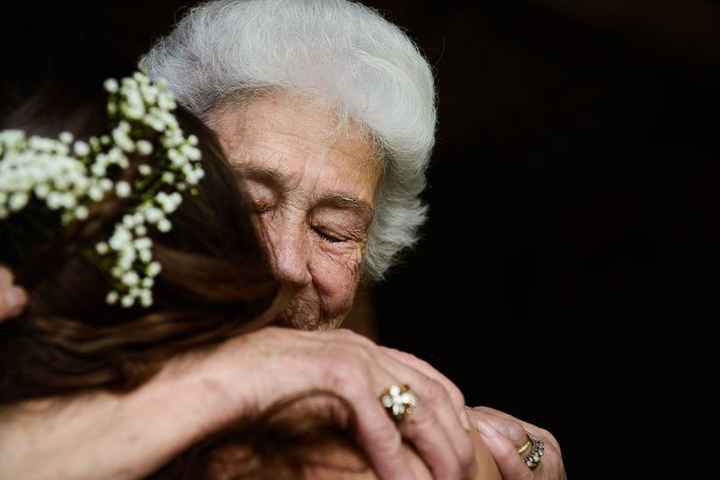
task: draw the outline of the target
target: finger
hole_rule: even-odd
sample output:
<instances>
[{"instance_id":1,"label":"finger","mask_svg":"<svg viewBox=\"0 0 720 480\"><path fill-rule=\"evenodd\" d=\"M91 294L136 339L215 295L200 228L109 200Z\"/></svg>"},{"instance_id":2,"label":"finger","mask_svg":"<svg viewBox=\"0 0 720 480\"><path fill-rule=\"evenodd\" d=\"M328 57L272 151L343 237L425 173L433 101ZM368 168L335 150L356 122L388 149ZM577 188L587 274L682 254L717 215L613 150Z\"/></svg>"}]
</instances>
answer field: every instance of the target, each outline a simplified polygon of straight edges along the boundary
<instances>
[{"instance_id":1,"label":"finger","mask_svg":"<svg viewBox=\"0 0 720 480\"><path fill-rule=\"evenodd\" d=\"M431 407L424 405L419 405L415 410L401 421L399 427L404 437L412 444L429 467L433 478L438 480L467 478L466 471L470 473L476 468L475 464L462 458L460 453L455 445L456 441L444 425L440 417L433 412ZM467 432L458 425L461 434L467 436Z\"/></svg>"},{"instance_id":2,"label":"finger","mask_svg":"<svg viewBox=\"0 0 720 480\"><path fill-rule=\"evenodd\" d=\"M479 422L489 423L493 429L497 431L514 445L516 450L528 442L528 433L519 421L509 418L499 417L491 414L479 409L468 409L469 414L476 427Z\"/></svg>"},{"instance_id":3,"label":"finger","mask_svg":"<svg viewBox=\"0 0 720 480\"><path fill-rule=\"evenodd\" d=\"M378 399L372 395L356 397L359 403L356 407L357 419L357 432L360 444L365 446L369 461L380 479L387 480L399 479L404 480L415 480L415 476L408 466L406 457L402 454L403 446L402 436L395 423L387 414Z\"/></svg>"},{"instance_id":4,"label":"finger","mask_svg":"<svg viewBox=\"0 0 720 480\"><path fill-rule=\"evenodd\" d=\"M545 446L545 454L542 462L535 472L541 474L542 478L557 479L564 478L564 467L562 459L562 452L556 439L549 431L540 428L532 424L523 421L503 412L487 407L479 407L474 410L476 414L481 412L489 418L494 418L503 422L520 424L524 429L535 438L542 440Z\"/></svg>"},{"instance_id":5,"label":"finger","mask_svg":"<svg viewBox=\"0 0 720 480\"><path fill-rule=\"evenodd\" d=\"M399 479L406 480L416 480L414 475L402 453L403 441L401 433L382 405L379 396L383 387L397 382L397 379L370 355L365 348L351 342L344 341L341 336L326 334L309 337L314 341L319 341L327 344L327 339L332 339L324 353L329 356L327 364L332 364L333 368L327 371L328 375L323 377L320 387L337 393L350 402L354 409L357 440L367 455L368 460L380 479L387 480Z\"/></svg>"},{"instance_id":6,"label":"finger","mask_svg":"<svg viewBox=\"0 0 720 480\"><path fill-rule=\"evenodd\" d=\"M478 425L480 433L488 448L491 452L496 462L504 480L533 480L534 474L522 460L513 444L499 432L492 427L489 423L481 422Z\"/></svg>"},{"instance_id":7,"label":"finger","mask_svg":"<svg viewBox=\"0 0 720 480\"><path fill-rule=\"evenodd\" d=\"M427 465L414 448L407 448L407 445L403 450L406 461L410 466L410 468L417 480L433 480L433 476Z\"/></svg>"},{"instance_id":8,"label":"finger","mask_svg":"<svg viewBox=\"0 0 720 480\"><path fill-rule=\"evenodd\" d=\"M386 417L390 419L380 401L381 393L391 385L409 384L422 402L412 414L407 416L396 427L407 441L413 445L433 473L434 478L459 478L465 472L471 473L475 465L472 443L461 424L455 411L451 400L443 387L417 370L387 355L382 355L382 350L375 344L369 340L347 331L337 331L327 334L325 338L332 338L335 345L343 344L344 354L349 354L350 349L357 351L352 358L364 358L371 361L365 364L368 368L336 383L341 385L350 382L359 384L350 378L366 378L368 371L375 373L386 371L389 375L374 375L376 394L374 404L381 408ZM350 363L346 366L353 369L356 364Z\"/></svg>"},{"instance_id":9,"label":"finger","mask_svg":"<svg viewBox=\"0 0 720 480\"><path fill-rule=\"evenodd\" d=\"M356 398L362 395L361 390L374 392L372 406L381 409L385 419L391 421L397 430L408 443L412 444L432 472L435 479L458 479L464 471L470 471L465 467L465 463L475 466L472 445L467 434L458 420L449 398L441 385L425 376L420 372L385 354L373 343L348 332L338 332L327 337L333 338L335 347L342 345L342 354L347 360L342 362L344 373L336 371L335 375L345 376L336 381L336 385L353 385L348 392L349 398ZM389 386L408 384L420 400L417 408L397 424L390 417L381 402L381 396ZM459 453L463 439L467 445L464 452ZM359 358L365 360L360 363L353 361ZM370 379L370 383L367 387L362 385ZM369 445L374 449L376 445ZM334 363L338 363L337 357Z\"/></svg>"},{"instance_id":10,"label":"finger","mask_svg":"<svg viewBox=\"0 0 720 480\"><path fill-rule=\"evenodd\" d=\"M465 409L465 399L460 389L444 375L427 362L408 353L387 347L379 347L386 353L397 360L418 370L428 377L442 384L450 397L461 423L465 429L469 430L471 427L468 415Z\"/></svg>"},{"instance_id":11,"label":"finger","mask_svg":"<svg viewBox=\"0 0 720 480\"><path fill-rule=\"evenodd\" d=\"M435 478L469 478L473 476L477 468L472 441L460 421L448 393L440 383L426 376L421 372L401 362L397 362L388 358L385 366L393 375L409 385L418 397L418 407L400 423L400 428L406 438L410 439L421 454L433 466L432 470Z\"/></svg>"},{"instance_id":12,"label":"finger","mask_svg":"<svg viewBox=\"0 0 720 480\"><path fill-rule=\"evenodd\" d=\"M491 415L502 418L505 418L517 422L524 427L526 431L534 436L543 440L547 444L551 444L559 454L561 450L559 443L552 433L535 425L512 416L504 412L488 407L477 407L473 410L479 410Z\"/></svg>"}]
</instances>

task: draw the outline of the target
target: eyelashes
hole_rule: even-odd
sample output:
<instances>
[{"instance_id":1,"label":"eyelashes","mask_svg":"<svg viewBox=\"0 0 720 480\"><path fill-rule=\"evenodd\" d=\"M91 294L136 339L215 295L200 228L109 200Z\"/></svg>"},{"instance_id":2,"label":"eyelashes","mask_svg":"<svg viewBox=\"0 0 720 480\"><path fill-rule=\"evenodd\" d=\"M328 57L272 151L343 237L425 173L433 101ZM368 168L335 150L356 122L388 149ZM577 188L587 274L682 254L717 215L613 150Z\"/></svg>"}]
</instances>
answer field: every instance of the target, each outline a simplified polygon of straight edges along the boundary
<instances>
[{"instance_id":1,"label":"eyelashes","mask_svg":"<svg viewBox=\"0 0 720 480\"><path fill-rule=\"evenodd\" d=\"M350 239L340 237L336 235L329 233L325 230L319 227L313 227L313 231L321 238L327 242L335 244L340 243L346 242Z\"/></svg>"}]
</instances>

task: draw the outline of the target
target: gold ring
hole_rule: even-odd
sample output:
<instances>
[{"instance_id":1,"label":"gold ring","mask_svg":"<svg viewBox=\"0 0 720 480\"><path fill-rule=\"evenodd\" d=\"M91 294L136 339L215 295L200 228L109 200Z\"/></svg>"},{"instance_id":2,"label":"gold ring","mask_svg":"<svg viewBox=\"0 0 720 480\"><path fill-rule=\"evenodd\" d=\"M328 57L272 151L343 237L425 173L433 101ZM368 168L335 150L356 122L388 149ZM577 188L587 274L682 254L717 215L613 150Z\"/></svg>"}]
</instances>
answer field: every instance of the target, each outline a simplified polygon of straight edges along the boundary
<instances>
[{"instance_id":1,"label":"gold ring","mask_svg":"<svg viewBox=\"0 0 720 480\"><path fill-rule=\"evenodd\" d=\"M518 455L522 456L523 454L533 446L533 441L528 435L528 439L526 443L517 450Z\"/></svg>"}]
</instances>

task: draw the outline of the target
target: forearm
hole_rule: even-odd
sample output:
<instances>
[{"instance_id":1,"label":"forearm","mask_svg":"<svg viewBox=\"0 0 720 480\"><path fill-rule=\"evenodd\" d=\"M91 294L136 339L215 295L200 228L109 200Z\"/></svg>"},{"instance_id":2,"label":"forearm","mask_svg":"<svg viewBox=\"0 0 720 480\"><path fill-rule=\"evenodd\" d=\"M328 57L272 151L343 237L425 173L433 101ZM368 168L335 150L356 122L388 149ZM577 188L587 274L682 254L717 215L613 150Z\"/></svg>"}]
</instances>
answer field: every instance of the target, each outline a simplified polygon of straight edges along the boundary
<instances>
[{"instance_id":1,"label":"forearm","mask_svg":"<svg viewBox=\"0 0 720 480\"><path fill-rule=\"evenodd\" d=\"M107 478L133 478L118 471L119 465L113 466L108 464L116 454L115 446L120 446L120 457L132 450L126 447L128 434L133 430L132 423L125 418L124 403L129 399L107 394L98 394L23 403L4 410L0 416L0 478L53 479L89 479L93 473L97 479L98 472L107 474Z\"/></svg>"},{"instance_id":2,"label":"forearm","mask_svg":"<svg viewBox=\"0 0 720 480\"><path fill-rule=\"evenodd\" d=\"M171 363L146 385L128 394L97 393L23 403L0 411L0 478L77 480L94 479L126 480L139 478L152 472L197 440L231 418L237 409L227 403L229 398L220 394L213 387L213 379L201 360L196 366L187 359Z\"/></svg>"}]
</instances>

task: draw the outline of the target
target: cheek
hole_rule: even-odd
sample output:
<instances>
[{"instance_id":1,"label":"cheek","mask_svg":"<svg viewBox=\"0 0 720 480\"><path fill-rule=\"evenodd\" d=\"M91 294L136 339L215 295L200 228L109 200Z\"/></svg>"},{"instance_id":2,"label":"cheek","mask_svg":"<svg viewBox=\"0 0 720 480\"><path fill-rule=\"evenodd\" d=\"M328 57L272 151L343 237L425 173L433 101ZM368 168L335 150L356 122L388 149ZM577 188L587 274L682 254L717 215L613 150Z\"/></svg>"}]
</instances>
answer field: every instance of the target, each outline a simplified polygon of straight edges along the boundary
<instances>
[{"instance_id":1,"label":"cheek","mask_svg":"<svg viewBox=\"0 0 720 480\"><path fill-rule=\"evenodd\" d=\"M360 251L338 253L316 250L311 263L311 271L315 286L325 306L337 313L346 313L351 308L359 281L362 262L362 255Z\"/></svg>"}]
</instances>

